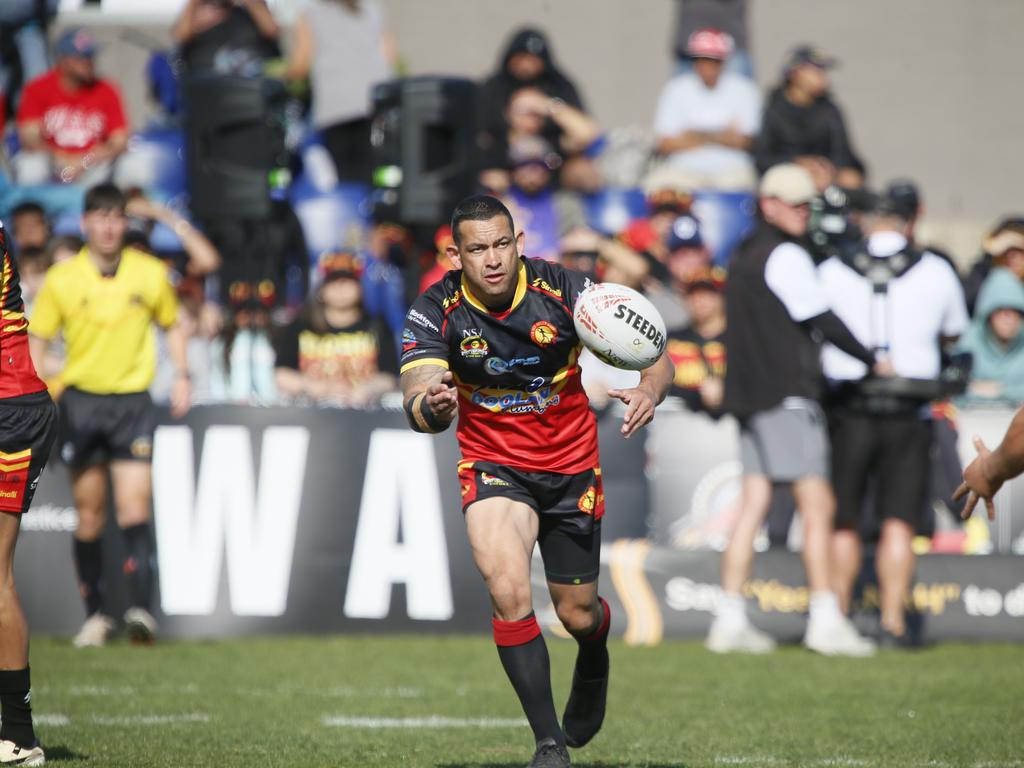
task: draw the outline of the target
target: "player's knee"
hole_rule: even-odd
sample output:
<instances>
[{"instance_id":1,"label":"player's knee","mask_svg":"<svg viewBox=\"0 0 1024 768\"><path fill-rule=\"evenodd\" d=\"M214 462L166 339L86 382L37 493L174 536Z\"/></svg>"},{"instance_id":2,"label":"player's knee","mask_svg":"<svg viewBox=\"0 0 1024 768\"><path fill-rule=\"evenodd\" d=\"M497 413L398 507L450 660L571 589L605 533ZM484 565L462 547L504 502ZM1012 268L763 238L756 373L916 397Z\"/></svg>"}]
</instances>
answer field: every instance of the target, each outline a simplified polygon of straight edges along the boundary
<instances>
[{"instance_id":1,"label":"player's knee","mask_svg":"<svg viewBox=\"0 0 1024 768\"><path fill-rule=\"evenodd\" d=\"M508 621L518 620L528 614L531 609L531 592L529 584L523 584L515 579L504 577L495 577L488 582L489 591L498 618Z\"/></svg>"},{"instance_id":2,"label":"player's knee","mask_svg":"<svg viewBox=\"0 0 1024 768\"><path fill-rule=\"evenodd\" d=\"M100 538L104 529L106 516L105 511L101 508L86 506L80 506L78 509L78 521L75 537L82 541L94 541Z\"/></svg>"},{"instance_id":3,"label":"player's knee","mask_svg":"<svg viewBox=\"0 0 1024 768\"><path fill-rule=\"evenodd\" d=\"M593 631L597 618L597 604L596 600L591 604L569 603L564 602L556 606L556 614L566 630L572 635L586 635Z\"/></svg>"}]
</instances>

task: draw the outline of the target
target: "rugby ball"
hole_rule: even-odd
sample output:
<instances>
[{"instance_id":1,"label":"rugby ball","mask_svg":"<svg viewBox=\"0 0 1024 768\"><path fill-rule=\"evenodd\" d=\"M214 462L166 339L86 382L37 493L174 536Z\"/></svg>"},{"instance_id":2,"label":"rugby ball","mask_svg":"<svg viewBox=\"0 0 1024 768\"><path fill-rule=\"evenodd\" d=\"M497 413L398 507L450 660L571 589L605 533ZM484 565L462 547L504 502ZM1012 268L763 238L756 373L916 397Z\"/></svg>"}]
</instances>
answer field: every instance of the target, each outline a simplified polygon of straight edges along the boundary
<instances>
[{"instance_id":1,"label":"rugby ball","mask_svg":"<svg viewBox=\"0 0 1024 768\"><path fill-rule=\"evenodd\" d=\"M642 370L654 364L664 351L666 343L666 327L663 319L650 301L633 289L613 283L599 283L586 288L577 299L574 312L574 324L578 337L595 356L614 367L627 370Z\"/></svg>"}]
</instances>

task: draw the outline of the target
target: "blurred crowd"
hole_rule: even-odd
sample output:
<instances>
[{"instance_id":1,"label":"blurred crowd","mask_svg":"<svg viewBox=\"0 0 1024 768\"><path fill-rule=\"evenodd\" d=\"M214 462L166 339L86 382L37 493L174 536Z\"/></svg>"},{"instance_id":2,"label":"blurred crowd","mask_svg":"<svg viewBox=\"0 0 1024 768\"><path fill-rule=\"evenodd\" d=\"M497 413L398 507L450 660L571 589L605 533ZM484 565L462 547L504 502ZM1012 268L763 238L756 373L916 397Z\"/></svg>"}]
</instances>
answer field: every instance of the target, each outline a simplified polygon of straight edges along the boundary
<instances>
[{"instance_id":1,"label":"blurred crowd","mask_svg":"<svg viewBox=\"0 0 1024 768\"><path fill-rule=\"evenodd\" d=\"M169 196L131 170L133 132L119 91L126 75L96 69L97 41L88 29L51 30L57 3L8 0L0 11L0 134L4 135L0 211L7 225L29 308L51 264L79 256L85 244L72 214L84 188L112 180L129 193L127 246L157 255L170 265L191 339L189 353L196 402L270 404L291 401L369 407L396 402L397 354L404 314L412 298L450 268L444 249L452 236L441 220L428 232L371 216L322 253L311 249L308 230L289 202L288 180L316 175L319 183L371 196L371 86L406 73L381 5L373 0L311 0L290 30L282 29L263 0L189 0L172 28L175 50L154 57L145 75L164 128L181 128L181 78L197 76L259 77L283 82L289 95L288 144L294 156L267 221L228 225L191 216L186 198ZM923 206L921 191L908 179L882 184L878 169L867 169L853 139L828 75L840 63L812 45L795 44L781 65L780 81L765 94L754 82L744 2L714 3L678 0L673 76L665 83L647 126L604 128L587 109L582 82L563 68L554 52L555 40L534 27L512 31L490 74L481 66L477 105L479 188L503 198L526 233L526 253L645 291L671 328L668 351L676 367L675 394L689 409L719 417L726 360L724 295L730 251L755 224L759 178L772 166L791 162L809 170L821 198L811 214L814 252L827 257L835 217L854 222L866 236L880 206L902 220L911 243ZM974 364L963 402L1009 404L1024 401L1024 220L1023 216L1006 216L993 226L962 283L972 325L947 351L970 353ZM599 405L619 374L592 362L587 387ZM232 267L258 243L266 265L256 277ZM167 399L172 374L162 371L152 387L155 399ZM59 370L60 345L52 345L53 371ZM736 214L723 231L722 211Z\"/></svg>"}]
</instances>

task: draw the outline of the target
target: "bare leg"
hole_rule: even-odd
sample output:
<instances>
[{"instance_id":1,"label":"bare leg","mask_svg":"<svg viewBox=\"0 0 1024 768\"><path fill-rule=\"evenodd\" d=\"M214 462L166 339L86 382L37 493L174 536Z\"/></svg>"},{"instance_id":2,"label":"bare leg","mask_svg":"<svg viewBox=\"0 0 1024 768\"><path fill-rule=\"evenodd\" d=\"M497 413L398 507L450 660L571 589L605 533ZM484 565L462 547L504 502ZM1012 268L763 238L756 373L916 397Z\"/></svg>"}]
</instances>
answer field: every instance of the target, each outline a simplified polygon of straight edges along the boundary
<instances>
[{"instance_id":1,"label":"bare leg","mask_svg":"<svg viewBox=\"0 0 1024 768\"><path fill-rule=\"evenodd\" d=\"M740 509L739 516L722 559L722 585L725 593L738 596L749 577L754 555L754 541L767 515L771 497L771 483L765 475L743 475Z\"/></svg>"},{"instance_id":2,"label":"bare leg","mask_svg":"<svg viewBox=\"0 0 1024 768\"><path fill-rule=\"evenodd\" d=\"M880 540L876 555L876 567L880 588L881 624L884 629L899 637L906 632L905 613L905 604L908 597L916 559L912 550L913 528L903 520L891 518L883 522Z\"/></svg>"},{"instance_id":3,"label":"bare leg","mask_svg":"<svg viewBox=\"0 0 1024 768\"><path fill-rule=\"evenodd\" d=\"M14 579L13 566L16 541L20 525L20 514L1 512L0 517L0 670L16 670L25 668L28 663L28 628L17 593Z\"/></svg>"},{"instance_id":4,"label":"bare leg","mask_svg":"<svg viewBox=\"0 0 1024 768\"><path fill-rule=\"evenodd\" d=\"M831 591L830 580L829 553L832 534L832 526L835 508L835 502L831 486L826 479L818 477L807 477L794 482L793 491L798 509L803 519L804 531L803 551L802 555L811 594Z\"/></svg>"},{"instance_id":5,"label":"bare leg","mask_svg":"<svg viewBox=\"0 0 1024 768\"><path fill-rule=\"evenodd\" d=\"M849 615L853 588L861 568L862 556L861 540L858 531L851 529L836 529L832 537L832 584L839 600L840 610L845 614Z\"/></svg>"}]
</instances>

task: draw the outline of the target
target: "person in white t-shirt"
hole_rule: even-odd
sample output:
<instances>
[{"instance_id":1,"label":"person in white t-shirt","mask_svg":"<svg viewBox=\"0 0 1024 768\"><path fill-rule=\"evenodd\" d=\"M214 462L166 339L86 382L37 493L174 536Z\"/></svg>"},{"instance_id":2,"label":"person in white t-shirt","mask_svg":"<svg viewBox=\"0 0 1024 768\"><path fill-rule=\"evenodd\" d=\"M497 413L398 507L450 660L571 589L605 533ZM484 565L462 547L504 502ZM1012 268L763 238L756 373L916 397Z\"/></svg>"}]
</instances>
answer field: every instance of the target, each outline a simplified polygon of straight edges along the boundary
<instances>
[{"instance_id":1,"label":"person in white t-shirt","mask_svg":"<svg viewBox=\"0 0 1024 768\"><path fill-rule=\"evenodd\" d=\"M732 37L716 29L701 29L691 35L686 52L693 60L693 71L674 77L665 85L659 98L654 125L658 153L664 156L668 165L691 176L693 187L697 189L747 190L756 187L756 171L749 151L760 126L761 98L756 85L744 76L722 71L733 49Z\"/></svg>"},{"instance_id":2,"label":"person in white t-shirt","mask_svg":"<svg viewBox=\"0 0 1024 768\"><path fill-rule=\"evenodd\" d=\"M862 566L859 524L869 486L874 489L874 507L882 525L875 560L880 590L881 644L895 646L911 643L904 610L916 563L911 547L917 521L927 499L932 437L930 400L938 396L942 346L966 331L969 323L961 282L950 263L933 253L916 249L908 242L908 224L913 213L893 199L884 198L868 221L869 233L865 252L830 257L818 268L827 303L862 344L890 361L897 377L886 387L867 385L863 380L868 371L864 363L829 344L823 350L822 365L832 393L828 410L832 456L832 478L837 500L833 546L833 584L844 609L848 609L854 584Z\"/></svg>"}]
</instances>

